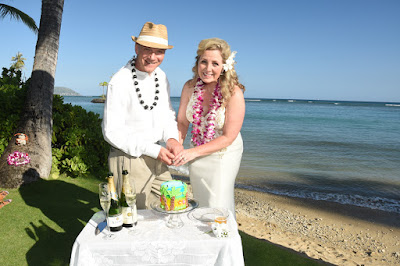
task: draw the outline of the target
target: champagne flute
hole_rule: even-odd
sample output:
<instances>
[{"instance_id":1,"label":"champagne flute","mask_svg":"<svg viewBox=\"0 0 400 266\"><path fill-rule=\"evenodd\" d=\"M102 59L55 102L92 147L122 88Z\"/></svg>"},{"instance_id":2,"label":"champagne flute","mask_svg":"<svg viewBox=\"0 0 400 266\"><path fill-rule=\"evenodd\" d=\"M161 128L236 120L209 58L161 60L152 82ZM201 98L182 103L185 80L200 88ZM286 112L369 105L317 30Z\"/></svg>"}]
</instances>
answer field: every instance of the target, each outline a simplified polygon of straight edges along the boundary
<instances>
[{"instance_id":1,"label":"champagne flute","mask_svg":"<svg viewBox=\"0 0 400 266\"><path fill-rule=\"evenodd\" d=\"M132 216L133 224L135 227L137 224L137 214L136 199L136 195L135 186L132 179L128 179L126 183L124 184L125 186L125 197L127 205L131 208L132 212ZM128 234L129 234L133 235L137 233L135 229L133 227L129 230Z\"/></svg>"},{"instance_id":2,"label":"champagne flute","mask_svg":"<svg viewBox=\"0 0 400 266\"><path fill-rule=\"evenodd\" d=\"M106 215L106 224L108 232L107 234L106 232L104 237L103 235L103 239L108 240L114 239L115 237L115 235L110 233L110 229L109 224L108 214L111 202L111 192L109 188L108 183L104 182L103 182L99 184L99 194L100 204L102 208Z\"/></svg>"}]
</instances>

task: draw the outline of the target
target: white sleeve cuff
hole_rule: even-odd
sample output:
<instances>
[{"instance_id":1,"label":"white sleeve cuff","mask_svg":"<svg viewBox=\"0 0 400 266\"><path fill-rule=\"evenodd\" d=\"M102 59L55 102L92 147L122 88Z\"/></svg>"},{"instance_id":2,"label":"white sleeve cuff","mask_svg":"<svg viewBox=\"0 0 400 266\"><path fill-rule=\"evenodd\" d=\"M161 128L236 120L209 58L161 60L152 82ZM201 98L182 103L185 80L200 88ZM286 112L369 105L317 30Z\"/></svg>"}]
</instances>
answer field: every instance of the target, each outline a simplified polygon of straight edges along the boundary
<instances>
[{"instance_id":1,"label":"white sleeve cuff","mask_svg":"<svg viewBox=\"0 0 400 266\"><path fill-rule=\"evenodd\" d=\"M174 128L170 128L164 131L163 137L165 144L167 141L167 140L172 138L173 139L177 140L179 143L179 134L177 129L176 127Z\"/></svg>"},{"instance_id":2,"label":"white sleeve cuff","mask_svg":"<svg viewBox=\"0 0 400 266\"><path fill-rule=\"evenodd\" d=\"M157 159L158 156L161 149L161 145L155 144L151 144L149 145L148 145L143 153L143 154L151 157L155 159Z\"/></svg>"}]
</instances>

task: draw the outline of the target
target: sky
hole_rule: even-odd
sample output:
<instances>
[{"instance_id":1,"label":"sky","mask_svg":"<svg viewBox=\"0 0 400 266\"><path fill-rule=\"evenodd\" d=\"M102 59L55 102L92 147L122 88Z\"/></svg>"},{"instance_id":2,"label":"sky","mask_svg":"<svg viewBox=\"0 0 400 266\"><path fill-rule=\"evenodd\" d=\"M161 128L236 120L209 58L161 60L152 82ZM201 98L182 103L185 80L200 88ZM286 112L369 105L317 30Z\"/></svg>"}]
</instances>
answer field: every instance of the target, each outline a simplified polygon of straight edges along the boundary
<instances>
[{"instance_id":1,"label":"sky","mask_svg":"<svg viewBox=\"0 0 400 266\"><path fill-rule=\"evenodd\" d=\"M235 68L239 76L239 81L246 86L245 98L299 99L400 102L400 0L300 0L216 1L160 0L144 1L122 0L115 1L95 0L65 0L55 81L55 86L71 88L82 95L93 96L101 95L103 88L98 84L109 79L134 55L134 43L130 36L138 36L144 23L148 21L167 26L169 43L175 47L167 52L161 67L166 73L171 85L171 96L179 96L184 83L191 78L198 43L203 39L217 37L226 40L230 45L232 51L237 51ZM31 76L37 36L22 23L6 18L0 21L0 67L9 67L13 56L20 52L26 59L24 73L26 77ZM30 15L40 25L41 0L0 0L0 3L11 5Z\"/></svg>"}]
</instances>

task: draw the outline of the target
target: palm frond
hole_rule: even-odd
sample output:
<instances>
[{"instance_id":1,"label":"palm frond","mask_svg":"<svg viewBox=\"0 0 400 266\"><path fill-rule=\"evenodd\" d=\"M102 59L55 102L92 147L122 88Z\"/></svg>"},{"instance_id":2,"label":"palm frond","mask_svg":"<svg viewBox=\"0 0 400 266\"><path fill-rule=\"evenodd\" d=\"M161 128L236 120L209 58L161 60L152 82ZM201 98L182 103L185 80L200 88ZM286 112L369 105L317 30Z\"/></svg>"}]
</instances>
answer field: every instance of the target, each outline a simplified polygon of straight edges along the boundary
<instances>
[{"instance_id":1,"label":"palm frond","mask_svg":"<svg viewBox=\"0 0 400 266\"><path fill-rule=\"evenodd\" d=\"M3 4L0 4L0 19L3 19L8 16L12 19L14 19L18 21L21 21L33 31L36 33L38 32L38 28L36 25L35 21L30 16L23 12L11 6Z\"/></svg>"}]
</instances>

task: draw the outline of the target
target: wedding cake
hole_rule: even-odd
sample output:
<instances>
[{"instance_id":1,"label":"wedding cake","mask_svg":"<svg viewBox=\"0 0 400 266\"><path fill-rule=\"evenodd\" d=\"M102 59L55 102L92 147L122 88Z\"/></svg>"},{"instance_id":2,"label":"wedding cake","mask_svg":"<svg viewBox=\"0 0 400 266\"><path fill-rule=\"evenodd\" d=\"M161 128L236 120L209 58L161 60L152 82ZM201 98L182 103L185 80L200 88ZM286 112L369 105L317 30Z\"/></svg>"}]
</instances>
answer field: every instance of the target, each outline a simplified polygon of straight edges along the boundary
<instances>
[{"instance_id":1,"label":"wedding cake","mask_svg":"<svg viewBox=\"0 0 400 266\"><path fill-rule=\"evenodd\" d=\"M177 180L166 181L166 182L162 183L160 191L161 194L160 199L160 207L168 211L174 211L186 209L189 205L188 206L187 193L187 184L181 181Z\"/></svg>"}]
</instances>

